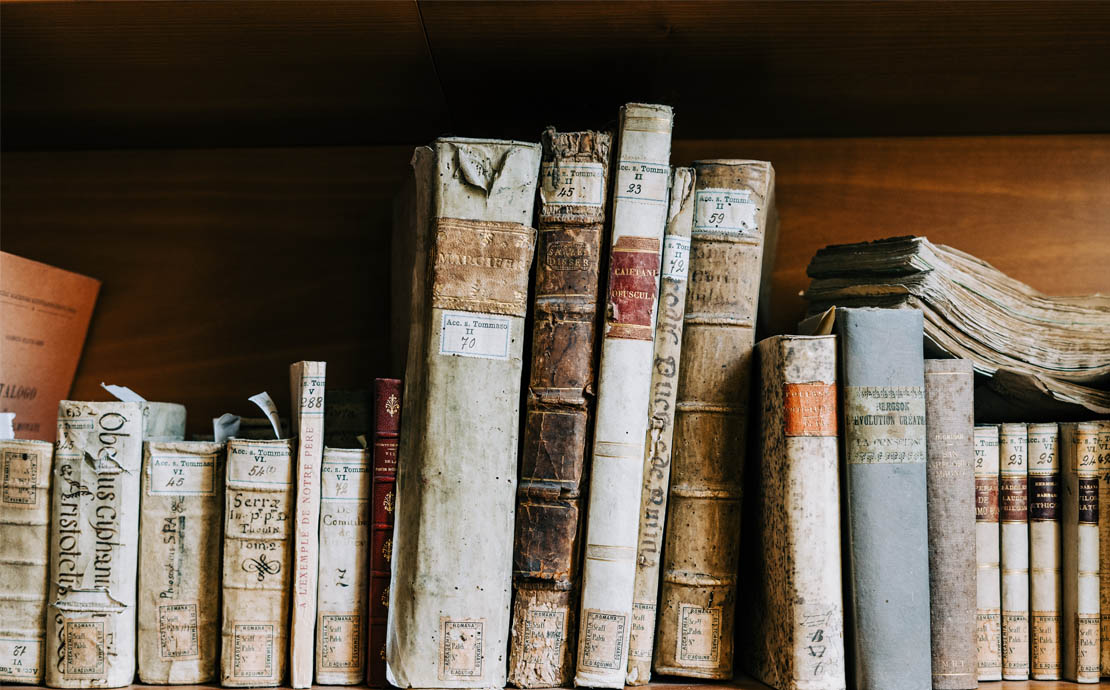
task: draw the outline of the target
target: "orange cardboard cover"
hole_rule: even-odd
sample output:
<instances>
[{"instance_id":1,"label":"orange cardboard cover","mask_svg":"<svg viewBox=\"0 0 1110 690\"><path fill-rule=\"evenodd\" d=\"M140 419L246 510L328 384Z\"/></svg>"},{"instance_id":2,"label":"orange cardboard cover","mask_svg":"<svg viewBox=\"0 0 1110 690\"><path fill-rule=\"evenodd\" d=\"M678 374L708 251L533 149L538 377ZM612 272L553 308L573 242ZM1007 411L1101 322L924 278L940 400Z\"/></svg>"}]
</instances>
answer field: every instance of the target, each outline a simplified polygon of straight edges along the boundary
<instances>
[{"instance_id":1,"label":"orange cardboard cover","mask_svg":"<svg viewBox=\"0 0 1110 690\"><path fill-rule=\"evenodd\" d=\"M0 251L0 412L16 412L14 427L16 438L55 441L58 403L69 395L101 281L5 253Z\"/></svg>"}]
</instances>

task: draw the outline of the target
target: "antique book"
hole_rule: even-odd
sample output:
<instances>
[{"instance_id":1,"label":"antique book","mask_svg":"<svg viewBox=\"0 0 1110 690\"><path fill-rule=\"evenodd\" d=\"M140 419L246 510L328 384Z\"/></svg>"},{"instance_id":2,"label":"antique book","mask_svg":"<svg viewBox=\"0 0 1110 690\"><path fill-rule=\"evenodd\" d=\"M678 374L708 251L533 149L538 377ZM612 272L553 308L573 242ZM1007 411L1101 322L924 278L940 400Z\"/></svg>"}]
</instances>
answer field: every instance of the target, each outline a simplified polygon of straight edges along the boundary
<instances>
[{"instance_id":1,"label":"antique book","mask_svg":"<svg viewBox=\"0 0 1110 690\"><path fill-rule=\"evenodd\" d=\"M285 679L292 594L290 590L294 562L292 550L296 439L253 440L232 438L227 443L222 583L221 684L230 687L276 686Z\"/></svg>"},{"instance_id":2,"label":"antique book","mask_svg":"<svg viewBox=\"0 0 1110 690\"><path fill-rule=\"evenodd\" d=\"M1061 540L1059 508L1060 465L1058 451L1058 428L1056 423L1031 423L1027 425L1028 505L1029 533L1029 578L1031 662L1030 677L1035 680L1056 680L1061 678L1060 613L1061 589Z\"/></svg>"},{"instance_id":3,"label":"antique book","mask_svg":"<svg viewBox=\"0 0 1110 690\"><path fill-rule=\"evenodd\" d=\"M673 443L672 472L655 653L655 670L662 674L718 679L732 678L734 617L736 607L742 473L747 446L747 425L756 318L769 213L774 204L774 170L769 162L744 160L697 161L689 275Z\"/></svg>"},{"instance_id":4,"label":"antique book","mask_svg":"<svg viewBox=\"0 0 1110 690\"><path fill-rule=\"evenodd\" d=\"M321 465L321 486L317 609L315 674L316 682L322 685L360 685L366 677L369 565L365 556L370 536L369 518L371 495L370 449L324 447Z\"/></svg>"},{"instance_id":5,"label":"antique book","mask_svg":"<svg viewBox=\"0 0 1110 690\"><path fill-rule=\"evenodd\" d=\"M756 348L760 397L758 477L759 494L747 497L758 504L750 513L759 517L758 537L748 557L758 562L742 596L751 604L741 624L745 629L744 639L753 641L742 649L747 668L759 679L778 690L842 690L846 687L841 569L837 397L836 344L835 336L775 336L761 341Z\"/></svg>"},{"instance_id":6,"label":"antique book","mask_svg":"<svg viewBox=\"0 0 1110 690\"><path fill-rule=\"evenodd\" d=\"M668 206L672 112L668 106L629 104L621 109L619 140L612 208L612 235L598 383L597 415L595 424L583 572L575 685L590 687L624 687L627 669L627 654L635 572L643 457L648 418L653 346L663 236Z\"/></svg>"},{"instance_id":7,"label":"antique book","mask_svg":"<svg viewBox=\"0 0 1110 690\"><path fill-rule=\"evenodd\" d=\"M549 127L543 134L531 361L526 402L513 564L514 596L508 681L519 687L559 687L572 678L580 541L582 531L581 488L593 403L599 282L611 134L586 131L560 133Z\"/></svg>"},{"instance_id":8,"label":"antique book","mask_svg":"<svg viewBox=\"0 0 1110 690\"><path fill-rule=\"evenodd\" d=\"M0 302L0 342L4 343L0 361L0 412L16 412L14 424L15 438L55 442L57 404L70 393L101 281L0 251L0 292L4 297Z\"/></svg>"},{"instance_id":9,"label":"antique book","mask_svg":"<svg viewBox=\"0 0 1110 690\"><path fill-rule=\"evenodd\" d=\"M1099 557L1099 486L1098 463L1100 422L1081 422L1060 424L1060 449L1062 484L1060 495L1062 535L1062 575L1061 642L1063 649L1063 678L1081 683L1098 683L1100 676L1100 568L1108 567Z\"/></svg>"},{"instance_id":10,"label":"antique book","mask_svg":"<svg viewBox=\"0 0 1110 690\"><path fill-rule=\"evenodd\" d=\"M289 683L294 688L307 688L312 685L314 665L316 611L318 576L321 460L324 443L324 414L326 362L302 361L290 366L290 378L293 428L297 430L296 484L293 539L294 564L289 653Z\"/></svg>"},{"instance_id":11,"label":"antique book","mask_svg":"<svg viewBox=\"0 0 1110 690\"><path fill-rule=\"evenodd\" d=\"M1097 444L1098 453L1099 493L1099 561L1102 565L1100 569L1100 659L1101 675L1105 677L1110 676L1110 420L1098 421L1099 429Z\"/></svg>"},{"instance_id":12,"label":"antique book","mask_svg":"<svg viewBox=\"0 0 1110 690\"><path fill-rule=\"evenodd\" d=\"M1003 680L1024 680L1029 678L1030 644L1029 603L1029 574L1027 429L1025 423L1007 423L1000 426L1000 499L1002 643Z\"/></svg>"},{"instance_id":13,"label":"antique book","mask_svg":"<svg viewBox=\"0 0 1110 690\"><path fill-rule=\"evenodd\" d=\"M651 378L649 417L644 457L633 603L629 645L627 684L644 685L650 681L654 644L656 612L660 578L660 565L669 486L675 408L686 300L686 291L694 195L694 172L692 168L678 168L674 170L661 266L660 291Z\"/></svg>"},{"instance_id":14,"label":"antique book","mask_svg":"<svg viewBox=\"0 0 1110 690\"><path fill-rule=\"evenodd\" d=\"M0 535L0 626L0 683L42 684L44 678L45 638L45 620L49 572L51 488L53 445L47 441L0 439Z\"/></svg>"},{"instance_id":15,"label":"antique book","mask_svg":"<svg viewBox=\"0 0 1110 690\"><path fill-rule=\"evenodd\" d=\"M419 299L412 314L404 395L406 409L399 450L393 576L390 586L387 655L389 681L402 688L501 687L506 681L522 356L529 273L536 240L531 223L540 159L540 145L509 141L448 138L436 140L433 152L415 154L418 196L430 194L434 205L419 233L415 266L426 265L413 273L413 292Z\"/></svg>"},{"instance_id":16,"label":"antique book","mask_svg":"<svg viewBox=\"0 0 1110 690\"><path fill-rule=\"evenodd\" d=\"M976 425L974 433L975 481L976 503L976 560L977 564L976 585L976 633L978 681L1002 680L1001 624L999 494L999 430L997 425Z\"/></svg>"},{"instance_id":17,"label":"antique book","mask_svg":"<svg viewBox=\"0 0 1110 690\"><path fill-rule=\"evenodd\" d=\"M140 482L144 440L181 440L185 432L185 407L169 403L60 401L58 412L58 429L55 450L53 501L51 513L51 576L48 589L46 685L57 688L123 687L133 682L136 664L136 615Z\"/></svg>"},{"instance_id":18,"label":"antique book","mask_svg":"<svg viewBox=\"0 0 1110 690\"><path fill-rule=\"evenodd\" d=\"M139 536L138 629L138 675L144 684L185 684L213 682L217 677L220 569L224 486L224 443L179 441L175 442L147 442L144 446Z\"/></svg>"},{"instance_id":19,"label":"antique book","mask_svg":"<svg viewBox=\"0 0 1110 690\"><path fill-rule=\"evenodd\" d=\"M376 687L386 687L386 646L390 573L392 553L398 446L402 411L402 385L400 380L380 378L374 381L374 430L371 460L372 464L370 552L368 565L370 569L369 630L369 642L366 678L369 685Z\"/></svg>"},{"instance_id":20,"label":"antique book","mask_svg":"<svg viewBox=\"0 0 1110 690\"><path fill-rule=\"evenodd\" d=\"M925 359L925 373L927 452L926 466L929 531L930 627L932 642L932 686L934 690L961 690L977 688L976 607L976 527L974 463L973 364L966 359Z\"/></svg>"}]
</instances>

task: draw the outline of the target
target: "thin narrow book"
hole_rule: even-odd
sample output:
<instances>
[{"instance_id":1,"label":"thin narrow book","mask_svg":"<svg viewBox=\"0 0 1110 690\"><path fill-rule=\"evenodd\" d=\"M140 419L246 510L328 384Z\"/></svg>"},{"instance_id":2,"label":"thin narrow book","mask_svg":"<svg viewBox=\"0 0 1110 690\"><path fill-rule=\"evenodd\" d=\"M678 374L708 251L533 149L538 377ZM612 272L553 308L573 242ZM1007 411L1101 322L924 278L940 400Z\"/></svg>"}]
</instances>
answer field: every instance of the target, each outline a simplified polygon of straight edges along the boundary
<instances>
[{"instance_id":1,"label":"thin narrow book","mask_svg":"<svg viewBox=\"0 0 1110 690\"><path fill-rule=\"evenodd\" d=\"M1029 678L1030 654L1029 596L1029 576L1027 427L1022 423L1008 423L1000 426L1000 497L1002 644L1003 680L1025 680Z\"/></svg>"},{"instance_id":2,"label":"thin narrow book","mask_svg":"<svg viewBox=\"0 0 1110 690\"><path fill-rule=\"evenodd\" d=\"M583 531L581 486L592 417L600 267L611 137L608 133L588 132L560 133L549 127L543 134L532 348L524 428L513 568L514 597L509 682L519 687L559 687L572 678L579 577L580 539Z\"/></svg>"},{"instance_id":3,"label":"thin narrow book","mask_svg":"<svg viewBox=\"0 0 1110 690\"><path fill-rule=\"evenodd\" d=\"M1099 561L1101 565L1100 574L1100 658L1101 676L1106 677L1110 676L1110 420L1098 421L1099 429L1097 445L1098 453L1099 497Z\"/></svg>"},{"instance_id":4,"label":"thin narrow book","mask_svg":"<svg viewBox=\"0 0 1110 690\"><path fill-rule=\"evenodd\" d=\"M1062 564L1062 616L1063 678L1080 683L1098 683L1100 676L1100 569L1107 566L1099 559L1099 479L1098 475L1099 421L1061 424L1061 464L1063 483L1061 494L1063 543Z\"/></svg>"},{"instance_id":5,"label":"thin narrow book","mask_svg":"<svg viewBox=\"0 0 1110 690\"><path fill-rule=\"evenodd\" d=\"M1060 475L1060 459L1058 453L1058 428L1056 423L1032 423L1027 425L1027 442L1030 581L1031 677L1035 680L1055 680L1061 678L1062 647L1060 643L1061 562L1061 539L1059 505Z\"/></svg>"},{"instance_id":6,"label":"thin narrow book","mask_svg":"<svg viewBox=\"0 0 1110 690\"><path fill-rule=\"evenodd\" d=\"M736 607L742 476L745 455L754 339L765 241L774 201L774 169L769 162L748 160L713 160L695 162L696 177L688 288L675 419L671 482L655 653L655 671L664 674L715 679L733 677L733 632Z\"/></svg>"},{"instance_id":7,"label":"thin narrow book","mask_svg":"<svg viewBox=\"0 0 1110 690\"><path fill-rule=\"evenodd\" d=\"M650 389L650 414L645 447L634 592L629 648L627 684L643 685L649 682L653 655L661 557L669 486L675 407L681 350L694 196L694 171L690 168L676 168L673 175L661 270L661 283Z\"/></svg>"},{"instance_id":8,"label":"thin narrow book","mask_svg":"<svg viewBox=\"0 0 1110 690\"><path fill-rule=\"evenodd\" d=\"M371 528L369 565L370 569L370 590L369 611L370 629L367 668L367 683L373 687L386 687L386 643L395 514L395 498L400 426L403 413L402 396L402 383L399 379L379 378L374 380L374 427L372 451Z\"/></svg>"},{"instance_id":9,"label":"thin narrow book","mask_svg":"<svg viewBox=\"0 0 1110 690\"><path fill-rule=\"evenodd\" d=\"M974 436L976 508L976 545L977 579L976 632L978 681L1002 680L1002 675L999 506L999 429L997 425L980 425L975 427Z\"/></svg>"},{"instance_id":10,"label":"thin narrow book","mask_svg":"<svg viewBox=\"0 0 1110 690\"><path fill-rule=\"evenodd\" d=\"M285 677L288 644L293 563L292 543L295 477L295 439L255 440L232 438L227 443L222 583L221 684L227 687L277 686Z\"/></svg>"},{"instance_id":11,"label":"thin narrow book","mask_svg":"<svg viewBox=\"0 0 1110 690\"><path fill-rule=\"evenodd\" d=\"M192 441L144 443L139 543L138 650L138 675L144 684L186 684L211 682L217 678L220 570L224 485L224 443Z\"/></svg>"},{"instance_id":12,"label":"thin narrow book","mask_svg":"<svg viewBox=\"0 0 1110 690\"><path fill-rule=\"evenodd\" d=\"M926 359L925 364L925 398L927 437L927 491L929 530L930 628L932 640L932 686L934 690L969 690L977 687L976 606L976 513L975 509L976 493L974 474L973 365L966 359Z\"/></svg>"},{"instance_id":13,"label":"thin narrow book","mask_svg":"<svg viewBox=\"0 0 1110 690\"><path fill-rule=\"evenodd\" d=\"M359 448L346 449L325 447L321 463L320 544L315 672L316 682L323 685L360 685L366 677L369 567L365 554L369 545L371 485L370 450Z\"/></svg>"},{"instance_id":14,"label":"thin narrow book","mask_svg":"<svg viewBox=\"0 0 1110 690\"><path fill-rule=\"evenodd\" d=\"M753 512L760 517L758 548L753 556L760 561L745 597L753 603L747 620L740 621L748 630L744 638L759 642L746 646L747 666L759 679L778 690L842 690L846 688L840 547L836 342L835 336L775 336L759 342L757 349L760 383L760 433L759 494L748 498L759 503Z\"/></svg>"},{"instance_id":15,"label":"thin narrow book","mask_svg":"<svg viewBox=\"0 0 1110 690\"><path fill-rule=\"evenodd\" d=\"M593 450L579 626L579 643L575 682L576 686L623 688L627 672L641 492L661 254L669 191L672 112L668 106L629 104L621 109L619 153L614 188L612 237Z\"/></svg>"},{"instance_id":16,"label":"thin narrow book","mask_svg":"<svg viewBox=\"0 0 1110 690\"><path fill-rule=\"evenodd\" d=\"M426 224L413 230L427 236L417 242L416 264L426 268L413 272L413 294L419 297L412 315L404 389L405 419L401 431L387 649L389 682L400 687L440 688L501 687L505 683L510 610L522 351L530 269L536 232L530 227L540 161L540 145L508 141L449 138L436 140L433 151L414 156L418 187L426 187L434 202Z\"/></svg>"},{"instance_id":17,"label":"thin narrow book","mask_svg":"<svg viewBox=\"0 0 1110 690\"><path fill-rule=\"evenodd\" d=\"M51 483L54 446L47 441L0 439L0 533L4 534L0 542L0 643L0 682L41 684L44 678L45 638L45 620L49 571L50 541Z\"/></svg>"}]
</instances>

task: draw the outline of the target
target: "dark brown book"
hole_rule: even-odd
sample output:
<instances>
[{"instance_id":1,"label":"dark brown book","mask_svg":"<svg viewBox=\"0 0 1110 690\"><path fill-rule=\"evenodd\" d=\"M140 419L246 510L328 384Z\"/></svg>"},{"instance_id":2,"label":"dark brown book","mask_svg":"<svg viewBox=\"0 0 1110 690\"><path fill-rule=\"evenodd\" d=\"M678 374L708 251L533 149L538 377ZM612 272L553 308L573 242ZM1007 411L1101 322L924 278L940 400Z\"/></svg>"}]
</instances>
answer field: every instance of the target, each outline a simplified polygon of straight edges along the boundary
<instances>
[{"instance_id":1,"label":"dark brown book","mask_svg":"<svg viewBox=\"0 0 1110 690\"><path fill-rule=\"evenodd\" d=\"M374 380L374 426L372 460L371 516L372 522L369 560L371 572L369 611L370 615L370 627L367 670L367 683L372 687L387 687L385 648L393 532L395 512L395 490L401 417L402 410L401 403L402 391L401 380L380 378Z\"/></svg>"},{"instance_id":2,"label":"dark brown book","mask_svg":"<svg viewBox=\"0 0 1110 690\"><path fill-rule=\"evenodd\" d=\"M610 154L610 134L591 132L559 133L548 127L543 136L532 355L526 407L514 553L514 598L509 681L519 687L552 687L567 683L573 671L579 540L582 531L581 486L590 427L597 325L597 310L607 174Z\"/></svg>"}]
</instances>

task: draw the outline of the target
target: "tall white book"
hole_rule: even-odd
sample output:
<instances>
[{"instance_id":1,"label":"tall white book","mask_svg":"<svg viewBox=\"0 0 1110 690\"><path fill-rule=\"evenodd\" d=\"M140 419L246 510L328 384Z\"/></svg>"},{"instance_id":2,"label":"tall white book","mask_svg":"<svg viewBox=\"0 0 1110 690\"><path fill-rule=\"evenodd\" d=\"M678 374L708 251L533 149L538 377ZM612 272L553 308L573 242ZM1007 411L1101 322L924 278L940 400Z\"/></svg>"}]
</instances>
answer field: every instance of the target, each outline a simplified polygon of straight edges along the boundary
<instances>
[{"instance_id":1,"label":"tall white book","mask_svg":"<svg viewBox=\"0 0 1110 690\"><path fill-rule=\"evenodd\" d=\"M999 493L999 427L995 425L977 425L974 432L976 503L977 604L976 619L977 664L979 681L1002 680L1000 562Z\"/></svg>"},{"instance_id":2,"label":"tall white book","mask_svg":"<svg viewBox=\"0 0 1110 690\"><path fill-rule=\"evenodd\" d=\"M606 311L601 354L583 576L578 655L575 680L577 686L622 688L625 684L633 598L645 438L647 429L661 250L668 205L672 111L667 105L628 104L622 108L612 211L613 224Z\"/></svg>"},{"instance_id":3,"label":"tall white book","mask_svg":"<svg viewBox=\"0 0 1110 690\"><path fill-rule=\"evenodd\" d=\"M1061 493L1063 542L1061 639L1063 650L1063 678L1080 683L1098 683L1100 678L1100 570L1108 565L1099 561L1099 497L1100 491L1098 469L1099 437L1099 421L1061 424L1061 466L1063 482Z\"/></svg>"},{"instance_id":4,"label":"tall white book","mask_svg":"<svg viewBox=\"0 0 1110 690\"><path fill-rule=\"evenodd\" d=\"M1060 458L1058 452L1058 426L1054 423L1030 423L1027 428L1028 492L1030 559L1030 576L1031 678L1037 680L1055 680L1061 678L1060 612L1061 590L1061 542L1059 500L1060 478Z\"/></svg>"},{"instance_id":5,"label":"tall white book","mask_svg":"<svg viewBox=\"0 0 1110 690\"><path fill-rule=\"evenodd\" d=\"M1030 656L1028 500L1027 430L1025 423L1010 423L1000 425L1000 498L1002 641L1002 675L1004 680L1025 680L1029 678Z\"/></svg>"}]
</instances>

